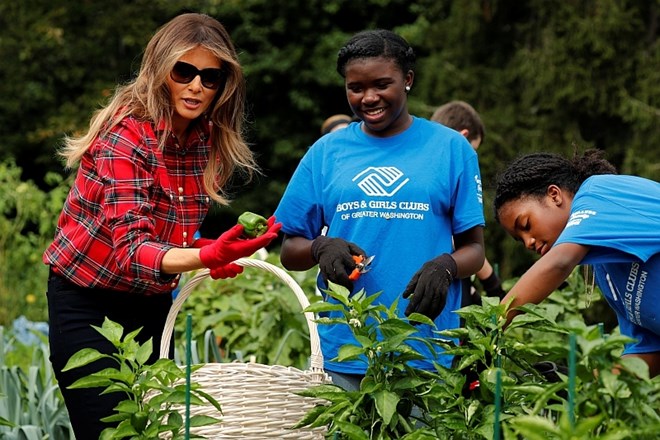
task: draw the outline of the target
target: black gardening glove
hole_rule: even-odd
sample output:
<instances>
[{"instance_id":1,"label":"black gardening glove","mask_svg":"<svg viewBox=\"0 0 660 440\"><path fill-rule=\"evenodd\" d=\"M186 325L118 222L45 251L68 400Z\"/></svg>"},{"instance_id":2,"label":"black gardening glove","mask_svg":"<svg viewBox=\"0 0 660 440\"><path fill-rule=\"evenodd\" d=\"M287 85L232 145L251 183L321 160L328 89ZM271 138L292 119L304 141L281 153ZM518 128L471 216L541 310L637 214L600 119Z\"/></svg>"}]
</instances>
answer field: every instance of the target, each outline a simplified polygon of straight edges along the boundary
<instances>
[{"instance_id":1,"label":"black gardening glove","mask_svg":"<svg viewBox=\"0 0 660 440\"><path fill-rule=\"evenodd\" d=\"M345 287L351 292L353 289L353 282L349 279L349 275L355 267L355 262L352 255L360 255L365 256L366 254L360 247L355 244L340 238L335 238L324 236L320 236L312 241L311 251L314 261L318 263L321 274L326 284L330 281Z\"/></svg>"},{"instance_id":2,"label":"black gardening glove","mask_svg":"<svg viewBox=\"0 0 660 440\"><path fill-rule=\"evenodd\" d=\"M548 383L558 383L563 381L562 376L568 376L569 372L568 367L551 361L541 361L533 364L532 366L536 372L540 374ZM558 389L555 394L561 399L553 397L549 398L548 403L560 403L562 398L564 402L568 397L567 389ZM523 378L533 376L533 374L528 372L523 372Z\"/></svg>"},{"instance_id":3,"label":"black gardening glove","mask_svg":"<svg viewBox=\"0 0 660 440\"><path fill-rule=\"evenodd\" d=\"M490 276L483 280L480 280L482 286L485 292L487 297L497 297L502 300L507 293L503 290L501 282L494 270Z\"/></svg>"},{"instance_id":4,"label":"black gardening glove","mask_svg":"<svg viewBox=\"0 0 660 440\"><path fill-rule=\"evenodd\" d=\"M549 382L554 383L561 382L562 380L560 373L565 376L567 376L569 372L567 367L563 365L555 363L551 361L541 361L533 364L534 369L539 373Z\"/></svg>"},{"instance_id":5,"label":"black gardening glove","mask_svg":"<svg viewBox=\"0 0 660 440\"><path fill-rule=\"evenodd\" d=\"M457 268L455 260L448 254L445 254L425 263L413 276L403 293L403 298L406 299L410 297L410 301L405 311L406 316L416 312L424 315L433 320L439 315L445 306L448 289L454 279L457 275Z\"/></svg>"}]
</instances>

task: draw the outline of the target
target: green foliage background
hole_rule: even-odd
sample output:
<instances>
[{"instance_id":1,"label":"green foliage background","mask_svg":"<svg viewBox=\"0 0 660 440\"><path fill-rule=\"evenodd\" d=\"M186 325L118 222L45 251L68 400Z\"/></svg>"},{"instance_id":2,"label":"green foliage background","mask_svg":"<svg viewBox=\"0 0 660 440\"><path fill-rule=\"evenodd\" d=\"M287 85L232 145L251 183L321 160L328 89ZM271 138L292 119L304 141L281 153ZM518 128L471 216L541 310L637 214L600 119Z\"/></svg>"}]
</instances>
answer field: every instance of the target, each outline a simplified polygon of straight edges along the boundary
<instances>
[{"instance_id":1,"label":"green foliage background","mask_svg":"<svg viewBox=\"0 0 660 440\"><path fill-rule=\"evenodd\" d=\"M51 171L66 175L55 153L64 134L84 130L94 109L106 101L117 83L126 81L136 72L144 45L158 26L182 11L206 12L223 22L236 42L248 81L248 135L265 174L247 186L234 187L235 202L228 208L214 210L202 229L203 235L214 236L234 222L237 215L247 209L267 215L273 211L300 157L319 135L320 123L330 114L348 111L341 79L335 71L335 54L344 41L360 29L383 27L400 32L415 48L419 58L410 103L411 113L428 118L436 106L454 98L471 102L482 115L487 128L485 142L479 151L485 190L487 256L499 266L503 278L520 275L533 259L494 224L490 207L494 176L506 163L521 153L544 150L572 154L576 148L599 147L621 171L660 180L660 47L658 43L660 0L403 0L194 0L23 0L19 2L0 1L0 160L13 160L22 171L20 182L31 182L46 193L54 188L44 177ZM43 235L30 252L39 255L56 222L57 210L47 209L35 214L15 234L26 236L38 229ZM11 284L6 277L20 277L39 261L18 259L15 248L3 246L1 262L12 271L1 273L0 290ZM15 210L7 209L2 214L9 224L17 218ZM40 268L33 279L46 285ZM49 215L50 223L40 218Z\"/></svg>"}]
</instances>

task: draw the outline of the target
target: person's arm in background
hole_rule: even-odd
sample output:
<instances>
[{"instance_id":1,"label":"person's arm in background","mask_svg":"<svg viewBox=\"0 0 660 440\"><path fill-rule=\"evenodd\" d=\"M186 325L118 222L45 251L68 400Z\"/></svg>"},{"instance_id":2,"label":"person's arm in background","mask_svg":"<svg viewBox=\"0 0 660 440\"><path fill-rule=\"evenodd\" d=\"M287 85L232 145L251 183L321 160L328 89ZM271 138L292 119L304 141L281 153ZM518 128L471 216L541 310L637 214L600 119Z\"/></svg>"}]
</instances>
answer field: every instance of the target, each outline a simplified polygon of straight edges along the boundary
<instances>
[{"instance_id":1,"label":"person's arm in background","mask_svg":"<svg viewBox=\"0 0 660 440\"><path fill-rule=\"evenodd\" d=\"M589 251L589 247L572 243L562 243L553 247L525 272L502 300L502 304L511 301L507 318L508 323L520 312L514 309L519 306L530 303L538 304L546 298L562 284Z\"/></svg>"},{"instance_id":2,"label":"person's arm in background","mask_svg":"<svg viewBox=\"0 0 660 440\"><path fill-rule=\"evenodd\" d=\"M649 373L650 377L654 377L660 374L660 352L652 352L648 353L623 354L622 357L636 357L641 359L645 361L649 367Z\"/></svg>"},{"instance_id":3,"label":"person's arm in background","mask_svg":"<svg viewBox=\"0 0 660 440\"><path fill-rule=\"evenodd\" d=\"M486 258L482 267L476 274L477 277L481 280L487 279L494 271L494 269L490 263L487 258Z\"/></svg>"},{"instance_id":4,"label":"person's arm in background","mask_svg":"<svg viewBox=\"0 0 660 440\"><path fill-rule=\"evenodd\" d=\"M505 296L506 292L503 290L501 280L491 264L486 257L483 267L476 273L476 276L479 280L487 296L492 297L497 297L501 299Z\"/></svg>"}]
</instances>

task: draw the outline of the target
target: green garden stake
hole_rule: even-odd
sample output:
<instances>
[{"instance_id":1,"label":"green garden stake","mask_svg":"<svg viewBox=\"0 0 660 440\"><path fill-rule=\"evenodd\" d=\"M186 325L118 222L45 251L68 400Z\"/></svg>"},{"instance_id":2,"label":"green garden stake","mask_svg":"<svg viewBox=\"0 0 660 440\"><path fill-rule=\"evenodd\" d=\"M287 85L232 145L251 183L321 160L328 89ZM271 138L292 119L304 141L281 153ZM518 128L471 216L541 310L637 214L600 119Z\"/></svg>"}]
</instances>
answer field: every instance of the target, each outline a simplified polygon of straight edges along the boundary
<instances>
[{"instance_id":1,"label":"green garden stake","mask_svg":"<svg viewBox=\"0 0 660 440\"><path fill-rule=\"evenodd\" d=\"M568 410L571 429L575 427L575 413L574 409L575 401L575 393L576 371L576 335L572 332L569 337L570 350L569 353L569 366L568 389Z\"/></svg>"},{"instance_id":2,"label":"green garden stake","mask_svg":"<svg viewBox=\"0 0 660 440\"><path fill-rule=\"evenodd\" d=\"M185 404L185 439L190 440L190 412L191 368L191 363L192 351L191 349L192 317L190 313L188 313L186 319L186 369Z\"/></svg>"},{"instance_id":3,"label":"green garden stake","mask_svg":"<svg viewBox=\"0 0 660 440\"><path fill-rule=\"evenodd\" d=\"M496 371L495 394L495 402L493 436L493 440L500 440L500 417L502 396L501 385L502 380L501 377L501 355L502 354L498 353L495 360Z\"/></svg>"}]
</instances>

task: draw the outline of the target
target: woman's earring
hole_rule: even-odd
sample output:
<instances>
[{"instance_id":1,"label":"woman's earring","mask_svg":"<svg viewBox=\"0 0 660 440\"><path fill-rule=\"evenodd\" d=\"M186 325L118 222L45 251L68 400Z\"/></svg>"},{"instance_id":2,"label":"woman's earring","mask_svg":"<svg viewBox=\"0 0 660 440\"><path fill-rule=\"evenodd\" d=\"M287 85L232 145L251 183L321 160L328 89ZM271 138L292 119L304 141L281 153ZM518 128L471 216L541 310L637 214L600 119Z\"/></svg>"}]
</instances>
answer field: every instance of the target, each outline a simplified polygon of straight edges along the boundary
<instances>
[{"instance_id":1,"label":"woman's earring","mask_svg":"<svg viewBox=\"0 0 660 440\"><path fill-rule=\"evenodd\" d=\"M408 84L406 87L405 85L405 89L406 93L410 92L411 88Z\"/></svg>"}]
</instances>

